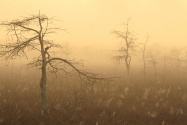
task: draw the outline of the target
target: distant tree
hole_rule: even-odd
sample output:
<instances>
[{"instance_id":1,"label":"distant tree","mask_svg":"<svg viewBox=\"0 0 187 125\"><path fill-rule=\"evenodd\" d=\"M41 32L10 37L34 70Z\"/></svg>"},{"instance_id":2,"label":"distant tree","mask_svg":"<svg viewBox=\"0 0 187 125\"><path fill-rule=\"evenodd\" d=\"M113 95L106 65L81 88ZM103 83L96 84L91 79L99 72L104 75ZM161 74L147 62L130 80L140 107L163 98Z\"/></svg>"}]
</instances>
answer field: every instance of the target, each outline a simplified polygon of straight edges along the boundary
<instances>
[{"instance_id":1,"label":"distant tree","mask_svg":"<svg viewBox=\"0 0 187 125\"><path fill-rule=\"evenodd\" d=\"M143 71L144 77L144 81L146 81L146 67L147 69L146 62L146 55L147 45L149 38L149 36L147 36L145 42L144 41L143 46L141 50L142 54L143 62Z\"/></svg>"},{"instance_id":2,"label":"distant tree","mask_svg":"<svg viewBox=\"0 0 187 125\"><path fill-rule=\"evenodd\" d=\"M153 67L154 73L154 78L156 83L157 81L157 77L158 73L157 75L157 69L158 61L154 55L153 54L151 49L150 52L150 62Z\"/></svg>"},{"instance_id":3,"label":"distant tree","mask_svg":"<svg viewBox=\"0 0 187 125\"><path fill-rule=\"evenodd\" d=\"M124 61L125 63L125 64L127 71L126 82L129 83L130 81L130 74L131 62L132 54L134 53L135 49L135 40L133 32L129 30L129 20L126 21L128 22L124 24L125 26L125 31L119 31L115 30L111 32L117 36L117 37L121 39L121 45L118 49L117 51L117 55L113 57L113 59L119 62Z\"/></svg>"},{"instance_id":4,"label":"distant tree","mask_svg":"<svg viewBox=\"0 0 187 125\"><path fill-rule=\"evenodd\" d=\"M163 75L163 82L166 83L167 82L168 72L170 69L171 68L170 65L169 65L171 60L169 59L171 59L169 55L165 55L162 57L163 67L162 73Z\"/></svg>"},{"instance_id":5,"label":"distant tree","mask_svg":"<svg viewBox=\"0 0 187 125\"><path fill-rule=\"evenodd\" d=\"M12 41L10 41L6 44L4 45L0 45L1 49L0 53L0 57L6 60L13 59L17 57L23 56L27 58L26 50L36 50L39 54L40 55L27 65L28 66L33 67L37 67L41 70L41 74L42 74L40 83L41 95L41 113L44 117L48 116L47 104L46 85L47 70L48 68L51 72L56 74L60 72L63 72L67 74L70 70L67 69L67 66L73 69L84 82L94 82L98 80L106 80L105 78L97 77L96 74L86 72L78 69L76 64L80 62L78 60L78 62L74 60L68 60L60 57L56 57L54 52L50 51L51 50L61 49L64 48L60 45L55 43L51 40L49 40L46 38L49 34L53 33L57 30L61 30L60 28L56 27L50 27L54 20L53 18L49 18L46 16L39 13L38 15L34 15L29 17L26 17L22 19L9 21L2 21L0 24L1 26L5 26L7 28L8 36L12 36Z\"/></svg>"},{"instance_id":6,"label":"distant tree","mask_svg":"<svg viewBox=\"0 0 187 125\"><path fill-rule=\"evenodd\" d=\"M171 49L170 55L171 61L171 65L173 69L173 72L175 72L175 76L178 80L181 76L182 78L182 75L185 73L182 73L182 71L184 68L186 62L185 57L185 53L186 47L182 47L184 48L175 48Z\"/></svg>"}]
</instances>

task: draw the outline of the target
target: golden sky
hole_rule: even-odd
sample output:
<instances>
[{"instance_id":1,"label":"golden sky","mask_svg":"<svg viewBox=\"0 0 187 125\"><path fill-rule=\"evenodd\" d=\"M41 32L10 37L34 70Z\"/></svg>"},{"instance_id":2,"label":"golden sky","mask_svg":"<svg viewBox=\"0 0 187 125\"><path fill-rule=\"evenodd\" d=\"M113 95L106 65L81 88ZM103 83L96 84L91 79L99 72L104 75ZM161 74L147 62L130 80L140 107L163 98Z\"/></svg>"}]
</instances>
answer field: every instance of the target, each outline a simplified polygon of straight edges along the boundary
<instances>
[{"instance_id":1,"label":"golden sky","mask_svg":"<svg viewBox=\"0 0 187 125\"><path fill-rule=\"evenodd\" d=\"M171 47L176 46L181 47L187 45L187 0L0 0L0 13L1 17L0 20L9 20L31 15L32 14L38 14L39 11L44 14L50 17L54 17L59 20L56 25L58 25L66 29L70 34L61 32L54 38L59 42L69 42L75 52L77 57L83 59L88 60L88 63L94 62L92 63L105 64L108 60L109 62L111 50L116 49L118 39L116 39L114 35L110 34L112 30L123 30L122 24L127 21L127 19L131 18L130 27L131 30L137 33L136 37L138 42L144 42L147 34L151 35L150 36L150 42L154 45L159 45L164 47L168 46ZM97 57L100 61L95 59ZM1 35L0 35L0 37L5 37Z\"/></svg>"}]
</instances>

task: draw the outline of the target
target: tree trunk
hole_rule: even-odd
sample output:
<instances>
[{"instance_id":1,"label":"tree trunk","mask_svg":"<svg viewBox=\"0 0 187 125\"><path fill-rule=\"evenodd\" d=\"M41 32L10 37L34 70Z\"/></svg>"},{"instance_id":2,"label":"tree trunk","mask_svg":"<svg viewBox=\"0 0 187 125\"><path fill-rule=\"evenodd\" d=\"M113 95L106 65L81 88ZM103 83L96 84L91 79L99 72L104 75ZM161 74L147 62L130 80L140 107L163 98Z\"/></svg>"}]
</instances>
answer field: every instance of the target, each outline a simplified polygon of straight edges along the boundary
<instances>
[{"instance_id":1,"label":"tree trunk","mask_svg":"<svg viewBox=\"0 0 187 125\"><path fill-rule=\"evenodd\" d=\"M144 77L144 81L146 84L146 66L145 59L145 55L144 54L146 53L143 53L143 66L144 70L143 68Z\"/></svg>"},{"instance_id":2,"label":"tree trunk","mask_svg":"<svg viewBox=\"0 0 187 125\"><path fill-rule=\"evenodd\" d=\"M127 75L126 82L128 84L130 84L130 61L131 61L129 56L128 53L126 59L125 57L125 62L127 71Z\"/></svg>"},{"instance_id":3,"label":"tree trunk","mask_svg":"<svg viewBox=\"0 0 187 125\"><path fill-rule=\"evenodd\" d=\"M40 12L39 14L39 18L38 18L40 29L38 36L39 34L39 40L41 49L42 65L42 75L40 83L41 95L41 104L42 102L41 109L41 114L45 117L46 117L48 113L47 112L47 102L46 87L46 64L47 66L46 61L46 52L44 48L43 37L44 37L42 32L43 28L42 25L42 21L40 17Z\"/></svg>"},{"instance_id":4,"label":"tree trunk","mask_svg":"<svg viewBox=\"0 0 187 125\"><path fill-rule=\"evenodd\" d=\"M42 67L42 77L40 82L41 96L41 103L42 103L41 107L42 105L41 109L41 113L42 115L46 115L47 113L47 102L46 87L46 67L44 64Z\"/></svg>"},{"instance_id":5,"label":"tree trunk","mask_svg":"<svg viewBox=\"0 0 187 125\"><path fill-rule=\"evenodd\" d=\"M48 111L47 108L47 100L46 85L46 79L47 75L46 74L46 51L44 49L43 41L44 40L40 39L41 43L40 41L41 45L41 49L42 61L42 75L40 83L41 97L41 113L43 121L45 125L49 125L50 124Z\"/></svg>"},{"instance_id":6,"label":"tree trunk","mask_svg":"<svg viewBox=\"0 0 187 125\"><path fill-rule=\"evenodd\" d=\"M129 84L130 84L130 67L127 67L127 76L126 83Z\"/></svg>"}]
</instances>

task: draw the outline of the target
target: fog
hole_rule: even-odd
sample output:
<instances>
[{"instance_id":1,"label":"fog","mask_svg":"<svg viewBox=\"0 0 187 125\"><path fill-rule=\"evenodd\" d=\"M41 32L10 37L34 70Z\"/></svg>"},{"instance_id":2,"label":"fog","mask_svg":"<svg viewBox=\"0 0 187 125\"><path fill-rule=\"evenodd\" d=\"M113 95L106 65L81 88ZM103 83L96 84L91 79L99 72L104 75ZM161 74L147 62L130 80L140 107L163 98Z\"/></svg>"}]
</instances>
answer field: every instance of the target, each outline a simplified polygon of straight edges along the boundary
<instances>
[{"instance_id":1,"label":"fog","mask_svg":"<svg viewBox=\"0 0 187 125\"><path fill-rule=\"evenodd\" d=\"M186 27L187 17L186 15L187 9L186 7L187 3L185 0L175 0L171 1L167 0L165 1L159 0L155 1L145 0L77 0L57 0L51 1L49 0L45 1L41 0L39 1L35 0L29 1L20 0L18 1L9 0L5 1L1 1L1 5L4 5L0 8L1 20L8 20L17 19L31 15L39 13L39 11L49 17L53 17L57 20L54 24L54 26L59 26L67 31L67 32L60 31L49 38L61 44L65 43L69 43L71 48L73 48L73 52L70 56L73 58L86 60L88 64L86 65L98 65L96 66L111 65L108 67L115 67L111 61L112 51L117 49L119 40L110 32L114 30L119 30L123 31L123 24L130 18L130 30L136 33L135 37L138 44L144 42L148 34L150 37L150 46L153 47L157 46L160 50L170 49L174 47L182 48L182 47L186 46L186 33L187 25ZM4 42L6 38L5 36L6 32L2 33L4 30L0 30L1 34L0 40Z\"/></svg>"},{"instance_id":2,"label":"fog","mask_svg":"<svg viewBox=\"0 0 187 125\"><path fill-rule=\"evenodd\" d=\"M53 34L48 34L44 37L62 46L62 50L52 49L51 54L44 58L48 60L44 64L41 57L40 63L53 69L64 66L59 74L53 70L47 68L47 76L44 72L43 67L26 66L29 62L38 57L41 53L28 48L24 50L27 56L23 55L12 59L8 59L0 58L0 124L13 125L21 125L25 124L30 125L36 124L37 125L104 125L142 125L146 124L157 125L166 125L175 124L186 125L187 111L187 88L186 84L187 78L187 41L186 33L187 11L187 0L83 0L16 0L0 0L1 4L0 13L1 17L0 21L6 21L17 20L34 15L43 14L54 20L50 27L59 27L64 30L58 30ZM128 22L129 35L133 36L134 43L132 47L134 50L127 59L122 61L115 58L119 54L121 47L124 51L128 50L121 43L125 41L124 37L119 37L112 31L120 31L125 32L127 20ZM7 34L8 30L0 24L0 45L9 43L16 40ZM52 54L67 60L63 60L67 65L55 63L51 67L50 60ZM148 37L145 52L145 60L143 60L143 47ZM44 50L44 55L47 56L48 49L45 45ZM44 94L47 101L43 100ZM47 86L42 88L42 84ZM46 113L41 112L45 109ZM130 73L127 73L129 67Z\"/></svg>"}]
</instances>

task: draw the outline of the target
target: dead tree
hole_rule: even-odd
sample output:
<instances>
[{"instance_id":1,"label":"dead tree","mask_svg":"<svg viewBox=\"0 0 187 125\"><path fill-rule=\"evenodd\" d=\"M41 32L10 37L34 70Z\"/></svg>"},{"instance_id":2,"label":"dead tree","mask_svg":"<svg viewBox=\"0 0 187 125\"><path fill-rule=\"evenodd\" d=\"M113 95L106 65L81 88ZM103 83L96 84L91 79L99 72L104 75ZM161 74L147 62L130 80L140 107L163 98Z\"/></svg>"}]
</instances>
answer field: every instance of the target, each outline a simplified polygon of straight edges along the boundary
<instances>
[{"instance_id":1,"label":"dead tree","mask_svg":"<svg viewBox=\"0 0 187 125\"><path fill-rule=\"evenodd\" d=\"M184 52L186 48L187 47L182 47L184 48L175 48L171 49L170 55L172 56L170 56L171 58L173 70L174 73L175 71L175 77L179 80L181 76L185 73L181 74L183 71L185 63L184 65L185 61L186 62L184 58Z\"/></svg>"},{"instance_id":2,"label":"dead tree","mask_svg":"<svg viewBox=\"0 0 187 125\"><path fill-rule=\"evenodd\" d=\"M146 40L143 44L142 50L140 51L142 51L143 65L143 71L144 77L144 81L146 81L146 67L147 69L146 64L146 49L149 38L149 35L148 37L147 35Z\"/></svg>"},{"instance_id":3,"label":"dead tree","mask_svg":"<svg viewBox=\"0 0 187 125\"><path fill-rule=\"evenodd\" d=\"M156 83L157 81L157 69L158 61L154 55L152 54L152 50L150 50L150 61L148 61L152 64L154 72L154 77Z\"/></svg>"},{"instance_id":4,"label":"dead tree","mask_svg":"<svg viewBox=\"0 0 187 125\"><path fill-rule=\"evenodd\" d=\"M133 32L132 33L129 29L129 19L125 25L125 29L124 33L123 31L119 31L115 30L111 32L116 35L116 36L122 40L121 43L121 44L117 51L117 55L113 57L113 59L119 62L124 61L125 61L125 65L127 70L126 82L129 83L130 81L130 76L131 60L132 54L134 53L135 49L135 40Z\"/></svg>"},{"instance_id":5,"label":"dead tree","mask_svg":"<svg viewBox=\"0 0 187 125\"><path fill-rule=\"evenodd\" d=\"M12 41L4 45L0 45L1 49L0 50L0 57L6 60L10 59L14 59L17 57L23 56L27 58L27 51L30 50L34 50L38 52L39 56L29 63L27 66L34 67L38 67L41 71L41 79L40 83L41 95L41 113L43 116L47 116L48 112L47 111L47 106L46 85L47 72L48 68L52 73L58 74L60 72L62 72L68 74L70 70L66 68L64 68L64 65L68 66L73 71L78 74L78 75L83 81L88 83L92 83L98 80L106 80L105 78L97 77L96 74L90 73L80 70L76 67L78 62L74 60L69 60L64 58L56 57L53 51L51 50L62 49L62 46L53 42L52 40L47 40L47 36L52 33L55 33L56 30L61 30L60 28L56 27L50 27L53 23L54 19L53 18L49 18L46 16L39 13L38 15L34 15L29 17L26 17L22 19L10 21L1 21L0 25L6 27L8 32L8 36L10 36Z\"/></svg>"}]
</instances>

